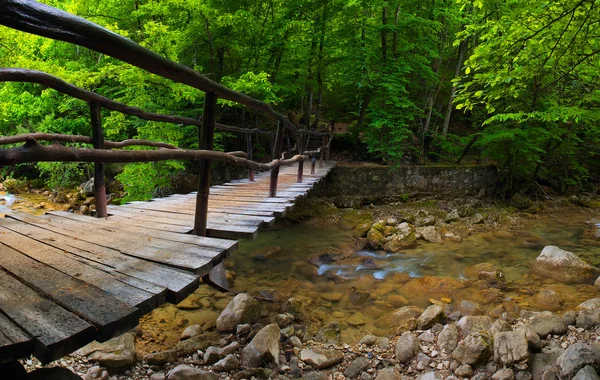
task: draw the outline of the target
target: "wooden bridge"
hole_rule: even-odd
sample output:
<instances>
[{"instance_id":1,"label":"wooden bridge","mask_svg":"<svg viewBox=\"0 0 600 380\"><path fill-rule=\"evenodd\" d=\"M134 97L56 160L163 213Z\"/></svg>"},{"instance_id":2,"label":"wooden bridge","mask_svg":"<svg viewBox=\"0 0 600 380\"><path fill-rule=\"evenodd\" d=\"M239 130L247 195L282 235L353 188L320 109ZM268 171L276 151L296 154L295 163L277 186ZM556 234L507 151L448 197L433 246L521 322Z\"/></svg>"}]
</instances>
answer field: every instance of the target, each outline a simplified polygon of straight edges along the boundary
<instances>
[{"instance_id":1,"label":"wooden bridge","mask_svg":"<svg viewBox=\"0 0 600 380\"><path fill-rule=\"evenodd\" d=\"M0 24L34 34L74 43L114 57L169 79L189 85L206 93L202 118L198 119L146 112L75 86L43 72L21 69L0 69L0 81L16 81L36 83L90 103L90 137L40 133L0 137L0 144L13 146L0 150L0 166L39 161L95 162L94 186L96 217L53 211L41 217L12 211L0 220L0 364L33 354L45 363L59 358L94 340L105 341L136 326L140 316L166 302L178 303L197 288L201 279L219 288L224 261L237 247L237 237L254 238L261 227L270 225L310 191L335 165L328 161L331 133L298 128L266 104L227 88L186 67L168 60L137 44L88 21L32 0L0 0ZM198 160L200 168L198 192L117 206L107 206L104 182L104 163L149 162L169 159ZM199 150L180 149L165 143L140 140L104 141L100 114L103 108L148 120L198 126ZM275 131L227 126L216 122L217 97L244 105L276 122ZM249 168L248 178L210 187L210 170L212 159ZM248 151L227 153L213 151L214 128L245 135ZM252 135L270 135L273 161L266 163L252 161ZM112 150L139 144L155 150ZM283 150L284 139L295 141L295 145ZM72 143L93 145L93 149L68 146ZM312 160L312 165L304 167L305 160ZM39 142L52 141L52 146Z\"/></svg>"}]
</instances>

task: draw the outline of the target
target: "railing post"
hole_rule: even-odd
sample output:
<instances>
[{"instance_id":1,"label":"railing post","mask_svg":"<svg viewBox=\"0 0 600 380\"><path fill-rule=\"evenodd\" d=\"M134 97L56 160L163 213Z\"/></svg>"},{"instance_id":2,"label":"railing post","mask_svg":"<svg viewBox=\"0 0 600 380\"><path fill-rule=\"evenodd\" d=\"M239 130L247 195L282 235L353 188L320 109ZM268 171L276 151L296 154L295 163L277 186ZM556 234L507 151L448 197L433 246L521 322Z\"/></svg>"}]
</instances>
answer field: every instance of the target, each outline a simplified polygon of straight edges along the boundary
<instances>
[{"instance_id":1,"label":"railing post","mask_svg":"<svg viewBox=\"0 0 600 380\"><path fill-rule=\"evenodd\" d=\"M301 160L298 164L297 182L298 183L302 183L303 179L304 161L305 160Z\"/></svg>"},{"instance_id":2,"label":"railing post","mask_svg":"<svg viewBox=\"0 0 600 380\"><path fill-rule=\"evenodd\" d=\"M248 159L251 160L253 159L252 142L251 135L248 133L246 133L247 151L248 155ZM255 180L254 176L254 172L251 168L248 171L249 180L250 182L254 182Z\"/></svg>"},{"instance_id":3,"label":"railing post","mask_svg":"<svg viewBox=\"0 0 600 380\"><path fill-rule=\"evenodd\" d=\"M311 174L313 175L315 174L316 158L316 154L313 154L312 158L311 167Z\"/></svg>"},{"instance_id":4,"label":"railing post","mask_svg":"<svg viewBox=\"0 0 600 380\"><path fill-rule=\"evenodd\" d=\"M274 158L278 160L281 159L281 155L283 140L284 131L280 123L278 121L277 133L275 139L275 145L273 150ZM278 174L280 170L280 166L277 166L271 169L270 180L270 184L269 197L276 197L277 193Z\"/></svg>"},{"instance_id":5,"label":"railing post","mask_svg":"<svg viewBox=\"0 0 600 380\"><path fill-rule=\"evenodd\" d=\"M323 168L323 164L325 151L326 143L326 138L324 134L322 136L322 143L320 152L319 167L319 168Z\"/></svg>"},{"instance_id":6,"label":"railing post","mask_svg":"<svg viewBox=\"0 0 600 380\"><path fill-rule=\"evenodd\" d=\"M200 161L199 182L199 186L197 194L194 227L194 234L201 236L206 236L207 217L210 188L210 168L212 160L206 159ZM204 105L202 122L202 126L199 132L199 149L204 150L212 150L215 124L215 118L217 97L216 93L206 93L204 101Z\"/></svg>"},{"instance_id":7,"label":"railing post","mask_svg":"<svg viewBox=\"0 0 600 380\"><path fill-rule=\"evenodd\" d=\"M96 215L98 218L107 217L107 206L106 191L104 173L104 164L100 162L96 162L94 168L94 192L96 211ZM104 140L101 122L101 108L99 104L91 101L90 106L91 120L93 145L94 149L104 149Z\"/></svg>"}]
</instances>

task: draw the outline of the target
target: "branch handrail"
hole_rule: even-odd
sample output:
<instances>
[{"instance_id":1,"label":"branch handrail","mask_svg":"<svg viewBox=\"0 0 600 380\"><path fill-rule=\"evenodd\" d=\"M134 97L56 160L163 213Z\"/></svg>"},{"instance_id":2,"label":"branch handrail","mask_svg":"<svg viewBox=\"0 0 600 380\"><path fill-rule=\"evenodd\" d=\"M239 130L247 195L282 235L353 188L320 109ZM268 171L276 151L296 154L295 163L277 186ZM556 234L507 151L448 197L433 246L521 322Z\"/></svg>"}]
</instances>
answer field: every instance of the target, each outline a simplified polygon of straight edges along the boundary
<instances>
[{"instance_id":1,"label":"branch handrail","mask_svg":"<svg viewBox=\"0 0 600 380\"><path fill-rule=\"evenodd\" d=\"M213 81L189 67L174 62L120 35L102 27L90 21L50 6L31 0L0 0L0 24L19 30L38 35L72 43L85 47L118 59L165 78L191 86L207 93L213 93L221 98L235 102L261 112L275 120L281 121L283 127L296 134L298 130L285 116L273 110L268 104L233 90Z\"/></svg>"}]
</instances>

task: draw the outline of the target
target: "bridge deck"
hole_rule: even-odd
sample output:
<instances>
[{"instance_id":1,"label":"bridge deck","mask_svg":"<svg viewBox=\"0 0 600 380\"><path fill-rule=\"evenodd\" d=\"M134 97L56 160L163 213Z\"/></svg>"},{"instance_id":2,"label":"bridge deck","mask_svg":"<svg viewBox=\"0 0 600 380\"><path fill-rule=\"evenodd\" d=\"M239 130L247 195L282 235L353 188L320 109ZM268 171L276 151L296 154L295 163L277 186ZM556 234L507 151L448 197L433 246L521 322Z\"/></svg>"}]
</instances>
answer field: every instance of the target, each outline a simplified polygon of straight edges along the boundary
<instances>
[{"instance_id":1,"label":"bridge deck","mask_svg":"<svg viewBox=\"0 0 600 380\"><path fill-rule=\"evenodd\" d=\"M274 198L268 198L269 172L256 175L256 181L240 180L210 188L207 238L189 234L193 227L196 194L175 195L146 202L135 202L122 206L109 206L109 217L100 219L64 212L53 211L41 217L15 212L0 220L0 363L33 354L43 362L55 360L94 340L104 341L136 326L140 316L165 302L178 303L198 287L200 278L237 249L237 237L255 238L260 227L270 225L330 171L334 164L330 162L310 176L310 165L305 165L304 183L296 184L297 166L282 168L279 175L278 195Z\"/></svg>"}]
</instances>

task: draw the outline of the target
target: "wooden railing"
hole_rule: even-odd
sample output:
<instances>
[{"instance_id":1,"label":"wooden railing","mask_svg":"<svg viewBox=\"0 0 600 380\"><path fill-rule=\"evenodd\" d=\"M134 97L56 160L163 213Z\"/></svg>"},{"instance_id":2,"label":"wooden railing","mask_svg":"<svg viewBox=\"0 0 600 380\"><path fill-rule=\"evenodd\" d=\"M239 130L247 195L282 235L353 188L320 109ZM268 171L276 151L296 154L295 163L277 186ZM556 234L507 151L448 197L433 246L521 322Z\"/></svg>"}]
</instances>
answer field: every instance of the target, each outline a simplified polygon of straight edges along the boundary
<instances>
[{"instance_id":1,"label":"wooden railing","mask_svg":"<svg viewBox=\"0 0 600 380\"><path fill-rule=\"evenodd\" d=\"M198 160L200 164L199 183L196 204L194 231L197 235L206 236L206 228L210 180L211 160L217 160L247 167L252 182L255 171L271 170L269 196L276 197L279 167L298 162L298 182L302 182L303 161L312 159L312 174L315 170L316 155L320 153L320 167L329 155L329 148L332 136L327 132L300 130L285 117L265 103L230 89L209 79L189 68L171 61L121 36L82 18L32 0L0 0L0 24L16 29L50 38L74 43L111 56L158 75L193 87L206 92L202 117L198 119L147 112L75 86L49 74L32 70L9 68L0 68L0 82L28 82L37 83L90 103L91 137L59 134L37 133L0 137L0 145L10 145L24 142L23 146L0 149L0 166L31 162L49 161L68 162L95 162L94 187L97 217L107 217L106 192L104 181L104 164L159 161L173 159L186 160ZM185 150L165 143L143 140L128 140L117 142L104 140L101 115L102 107L147 120L173 123L183 125L193 125L198 126L199 150ZM251 135L256 134L273 134L268 131L235 127L216 123L216 104L219 97L244 105L276 121L277 127L272 148L273 160L268 163L253 162ZM213 138L215 128L226 131L245 134L247 143L247 152L219 152L213 150ZM295 139L295 148L289 148L287 159L282 151L285 134ZM134 145L152 147L159 150L110 150ZM65 146L59 143L73 143L92 144L93 149ZM52 145L43 145L38 141L52 141ZM310 150L311 137L315 148ZM293 152L299 153L290 157Z\"/></svg>"}]
</instances>

